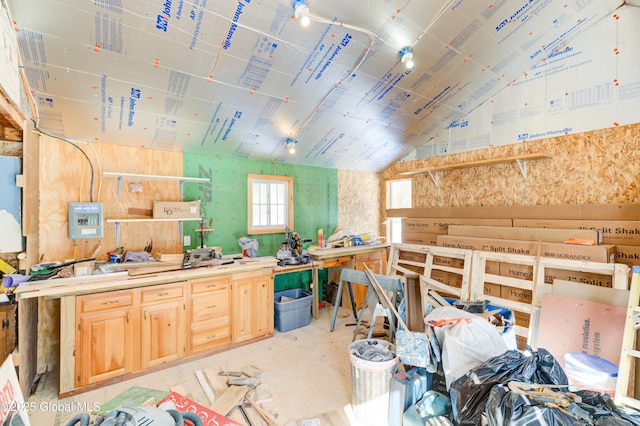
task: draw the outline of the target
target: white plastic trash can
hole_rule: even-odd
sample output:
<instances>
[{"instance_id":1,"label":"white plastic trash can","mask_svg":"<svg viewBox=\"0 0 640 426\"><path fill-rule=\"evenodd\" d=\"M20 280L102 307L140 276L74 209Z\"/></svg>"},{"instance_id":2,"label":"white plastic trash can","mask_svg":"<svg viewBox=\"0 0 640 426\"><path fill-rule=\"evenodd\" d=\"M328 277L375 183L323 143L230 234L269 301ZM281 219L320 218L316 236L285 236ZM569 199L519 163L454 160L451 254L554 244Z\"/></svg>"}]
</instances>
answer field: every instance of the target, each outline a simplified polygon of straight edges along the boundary
<instances>
[{"instance_id":1,"label":"white plastic trash can","mask_svg":"<svg viewBox=\"0 0 640 426\"><path fill-rule=\"evenodd\" d=\"M357 340L349 345L349 352L351 365L352 387L352 408L355 416L363 425L387 425L389 414L389 396L392 376L397 370L399 361L395 354L394 345L384 340L371 339Z\"/></svg>"}]
</instances>

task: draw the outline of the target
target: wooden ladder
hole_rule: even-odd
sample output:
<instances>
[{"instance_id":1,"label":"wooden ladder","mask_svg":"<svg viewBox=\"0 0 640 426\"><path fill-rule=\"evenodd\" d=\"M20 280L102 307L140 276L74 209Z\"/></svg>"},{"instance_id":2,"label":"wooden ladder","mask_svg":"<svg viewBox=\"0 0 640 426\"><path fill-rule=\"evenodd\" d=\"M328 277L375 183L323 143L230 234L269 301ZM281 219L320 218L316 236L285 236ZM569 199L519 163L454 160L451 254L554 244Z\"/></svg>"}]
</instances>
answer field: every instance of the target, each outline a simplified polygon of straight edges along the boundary
<instances>
[{"instance_id":1,"label":"wooden ladder","mask_svg":"<svg viewBox=\"0 0 640 426\"><path fill-rule=\"evenodd\" d=\"M636 399L629 395L629 386L631 370L637 362L640 362L640 351L636 350L636 335L639 328L640 330L640 266L633 266L627 314L623 333L622 348L614 400L615 404L636 409L640 409L640 400ZM635 363L631 360L635 359Z\"/></svg>"}]
</instances>

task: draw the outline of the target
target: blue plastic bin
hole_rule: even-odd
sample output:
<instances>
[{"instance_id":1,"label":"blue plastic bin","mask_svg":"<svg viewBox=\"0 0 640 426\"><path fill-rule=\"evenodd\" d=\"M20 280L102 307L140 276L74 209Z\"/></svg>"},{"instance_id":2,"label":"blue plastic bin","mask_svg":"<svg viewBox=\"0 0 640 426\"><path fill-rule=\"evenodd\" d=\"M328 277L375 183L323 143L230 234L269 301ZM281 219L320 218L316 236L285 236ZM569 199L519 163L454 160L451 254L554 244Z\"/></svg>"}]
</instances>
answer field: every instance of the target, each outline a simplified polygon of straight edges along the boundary
<instances>
[{"instance_id":1,"label":"blue plastic bin","mask_svg":"<svg viewBox=\"0 0 640 426\"><path fill-rule=\"evenodd\" d=\"M292 289L274 293L274 326L279 332L283 332L302 327L310 324L311 314L312 292L301 289ZM294 300L282 300L283 297Z\"/></svg>"}]
</instances>

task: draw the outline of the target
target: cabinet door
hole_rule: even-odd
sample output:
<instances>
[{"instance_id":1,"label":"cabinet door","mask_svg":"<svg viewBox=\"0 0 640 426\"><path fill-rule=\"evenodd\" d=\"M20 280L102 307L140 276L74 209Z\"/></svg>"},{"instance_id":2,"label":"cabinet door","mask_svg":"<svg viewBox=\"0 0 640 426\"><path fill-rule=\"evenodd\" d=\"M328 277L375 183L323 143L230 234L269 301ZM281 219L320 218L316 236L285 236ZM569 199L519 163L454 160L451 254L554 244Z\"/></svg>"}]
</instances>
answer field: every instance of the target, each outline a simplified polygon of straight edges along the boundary
<instances>
[{"instance_id":1,"label":"cabinet door","mask_svg":"<svg viewBox=\"0 0 640 426\"><path fill-rule=\"evenodd\" d=\"M76 359L77 385L83 386L123 375L133 371L133 325L131 308L120 308L81 314L78 328L81 338L77 342Z\"/></svg>"},{"instance_id":2,"label":"cabinet door","mask_svg":"<svg viewBox=\"0 0 640 426\"><path fill-rule=\"evenodd\" d=\"M170 362L184 357L186 353L186 346L185 337L186 333L185 320L185 307L183 299L174 300L149 304L142 307L142 328L141 351L141 367L146 368Z\"/></svg>"},{"instance_id":3,"label":"cabinet door","mask_svg":"<svg viewBox=\"0 0 640 426\"><path fill-rule=\"evenodd\" d=\"M254 287L255 293L255 297L253 301L253 314L255 318L255 336L261 336L273 333L274 329L274 300L273 281L271 276L257 277Z\"/></svg>"},{"instance_id":4,"label":"cabinet door","mask_svg":"<svg viewBox=\"0 0 640 426\"><path fill-rule=\"evenodd\" d=\"M244 279L234 280L232 289L233 297L232 309L233 325L233 343L245 341L254 337L253 318L254 320L253 305L254 294L253 287L255 282L255 278L246 278Z\"/></svg>"},{"instance_id":5,"label":"cabinet door","mask_svg":"<svg viewBox=\"0 0 640 426\"><path fill-rule=\"evenodd\" d=\"M375 274L385 274L385 252L381 250L378 251L356 255L354 260L355 264L355 269L359 271L364 271L365 269L364 264ZM360 309L365 300L367 291L367 285L353 284L352 285L357 309Z\"/></svg>"},{"instance_id":6,"label":"cabinet door","mask_svg":"<svg viewBox=\"0 0 640 426\"><path fill-rule=\"evenodd\" d=\"M4 360L12 353L15 347L16 329L15 306L14 304L0 305L0 319L1 323L0 338L0 357Z\"/></svg>"}]
</instances>

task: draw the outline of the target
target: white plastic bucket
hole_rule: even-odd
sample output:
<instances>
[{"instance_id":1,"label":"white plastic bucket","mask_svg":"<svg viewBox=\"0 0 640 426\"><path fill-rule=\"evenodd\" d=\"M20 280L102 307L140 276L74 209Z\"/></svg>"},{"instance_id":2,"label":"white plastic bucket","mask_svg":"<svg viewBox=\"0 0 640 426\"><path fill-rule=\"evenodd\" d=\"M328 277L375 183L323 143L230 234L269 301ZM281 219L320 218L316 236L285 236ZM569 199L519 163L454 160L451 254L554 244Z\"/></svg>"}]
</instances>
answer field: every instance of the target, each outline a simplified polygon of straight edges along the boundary
<instances>
[{"instance_id":1,"label":"white plastic bucket","mask_svg":"<svg viewBox=\"0 0 640 426\"><path fill-rule=\"evenodd\" d=\"M354 415L364 425L387 425L389 414L389 398L392 375L397 369L399 361L395 354L394 346L387 341L372 339L366 339L352 342L349 347L352 381L352 407ZM365 344L391 352L392 358L388 360L374 361L363 359L357 355L358 351Z\"/></svg>"}]
</instances>

